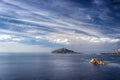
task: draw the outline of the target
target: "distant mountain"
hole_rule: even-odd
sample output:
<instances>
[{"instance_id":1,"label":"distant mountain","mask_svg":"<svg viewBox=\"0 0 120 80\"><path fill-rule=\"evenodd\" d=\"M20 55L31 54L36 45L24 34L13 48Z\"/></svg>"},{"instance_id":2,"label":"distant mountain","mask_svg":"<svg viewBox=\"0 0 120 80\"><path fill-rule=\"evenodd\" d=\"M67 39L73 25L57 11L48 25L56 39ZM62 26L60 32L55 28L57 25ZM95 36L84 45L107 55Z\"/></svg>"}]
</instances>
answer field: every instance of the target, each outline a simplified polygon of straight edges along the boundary
<instances>
[{"instance_id":1,"label":"distant mountain","mask_svg":"<svg viewBox=\"0 0 120 80\"><path fill-rule=\"evenodd\" d=\"M61 48L59 49L54 50L50 53L54 53L59 54L57 53L64 54L73 54L78 53L71 50L65 48Z\"/></svg>"}]
</instances>

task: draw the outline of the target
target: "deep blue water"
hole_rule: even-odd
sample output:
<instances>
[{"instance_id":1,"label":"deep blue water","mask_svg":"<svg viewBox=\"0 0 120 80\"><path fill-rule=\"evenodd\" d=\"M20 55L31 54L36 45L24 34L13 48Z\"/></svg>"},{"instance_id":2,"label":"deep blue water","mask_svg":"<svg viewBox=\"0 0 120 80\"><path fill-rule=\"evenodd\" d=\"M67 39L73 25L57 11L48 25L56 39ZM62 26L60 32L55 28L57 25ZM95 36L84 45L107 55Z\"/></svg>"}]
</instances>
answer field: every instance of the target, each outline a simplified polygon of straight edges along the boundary
<instances>
[{"instance_id":1,"label":"deep blue water","mask_svg":"<svg viewBox=\"0 0 120 80\"><path fill-rule=\"evenodd\" d=\"M15 54L10 53L8 54L0 54L0 80L120 80L120 56L116 55L91 55L75 54L77 55L69 54L65 54L67 55L61 54L37 54L33 53L33 54L26 53L22 54L23 53ZM92 58L93 57L97 57L102 59L108 62L108 65L104 66L95 66L90 63L89 62L90 58Z\"/></svg>"}]
</instances>

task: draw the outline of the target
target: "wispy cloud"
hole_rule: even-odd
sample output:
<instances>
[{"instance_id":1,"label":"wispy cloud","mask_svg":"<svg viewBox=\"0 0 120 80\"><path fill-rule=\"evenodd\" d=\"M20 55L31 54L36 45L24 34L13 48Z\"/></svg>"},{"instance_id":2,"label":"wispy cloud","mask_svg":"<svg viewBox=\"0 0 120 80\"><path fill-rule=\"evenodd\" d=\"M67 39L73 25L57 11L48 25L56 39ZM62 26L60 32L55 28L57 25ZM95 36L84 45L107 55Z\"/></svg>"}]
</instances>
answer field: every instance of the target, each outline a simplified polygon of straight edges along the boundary
<instances>
[{"instance_id":1,"label":"wispy cloud","mask_svg":"<svg viewBox=\"0 0 120 80\"><path fill-rule=\"evenodd\" d=\"M73 2L68 0L69 1L59 0L61 1L54 0L46 1L39 1L37 0L33 1L25 0L27 1L19 0L2 0L0 4L0 25L2 26L0 29L0 40L8 42L12 42L11 41L26 45L25 42L27 41L31 41L29 42L33 44L30 46L36 45L36 43L40 46L49 46L50 43L52 44L56 43L55 44L54 46L59 45L63 45L67 47L69 47L73 45L81 46L87 49L89 47L86 45L90 45L95 46L92 44L96 44L98 46L102 44L107 44L109 45L114 43L115 44L120 42L120 39L117 37L110 36L110 34L111 33L107 33L108 25L105 25L105 23L112 23L112 20L114 20L114 17L109 15L111 12L109 8L105 6L106 2L99 0L93 0L90 4L94 5L96 7L90 7L92 8L85 7L81 4L77 4ZM45 42L46 40L49 44L41 44L39 43ZM119 30L111 29L111 31L117 31L119 35ZM114 35L114 33L111 34L112 35Z\"/></svg>"}]
</instances>

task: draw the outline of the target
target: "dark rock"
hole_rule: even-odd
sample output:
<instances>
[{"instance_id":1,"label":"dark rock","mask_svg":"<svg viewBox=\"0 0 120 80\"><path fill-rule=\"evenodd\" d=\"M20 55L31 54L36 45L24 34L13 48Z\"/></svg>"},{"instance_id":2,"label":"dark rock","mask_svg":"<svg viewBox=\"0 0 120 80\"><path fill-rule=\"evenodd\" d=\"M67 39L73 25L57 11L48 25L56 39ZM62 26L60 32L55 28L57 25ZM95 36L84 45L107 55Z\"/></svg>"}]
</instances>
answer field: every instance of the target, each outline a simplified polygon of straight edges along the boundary
<instances>
[{"instance_id":1,"label":"dark rock","mask_svg":"<svg viewBox=\"0 0 120 80\"><path fill-rule=\"evenodd\" d=\"M61 49L57 49L51 52L52 53L58 53L63 54L67 54L72 53L70 54L76 53L78 53L71 50L64 48L59 48Z\"/></svg>"}]
</instances>

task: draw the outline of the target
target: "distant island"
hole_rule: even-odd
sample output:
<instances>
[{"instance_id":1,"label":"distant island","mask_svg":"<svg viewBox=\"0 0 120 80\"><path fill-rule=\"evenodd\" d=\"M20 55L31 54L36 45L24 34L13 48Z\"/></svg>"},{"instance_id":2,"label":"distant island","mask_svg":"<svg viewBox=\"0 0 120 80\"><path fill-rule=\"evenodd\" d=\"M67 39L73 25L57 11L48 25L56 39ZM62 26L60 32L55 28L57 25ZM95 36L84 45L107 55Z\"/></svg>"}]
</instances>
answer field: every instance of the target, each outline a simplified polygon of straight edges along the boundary
<instances>
[{"instance_id":1,"label":"distant island","mask_svg":"<svg viewBox=\"0 0 120 80\"><path fill-rule=\"evenodd\" d=\"M79 53L65 48L61 48L59 49L54 50L50 53L59 54L79 54Z\"/></svg>"},{"instance_id":2,"label":"distant island","mask_svg":"<svg viewBox=\"0 0 120 80\"><path fill-rule=\"evenodd\" d=\"M120 49L118 49L112 52L106 53L101 53L99 54L106 55L110 54L113 55L120 55Z\"/></svg>"}]
</instances>

